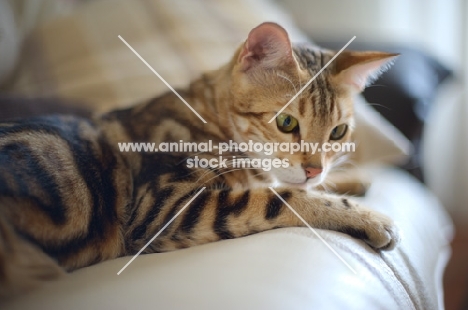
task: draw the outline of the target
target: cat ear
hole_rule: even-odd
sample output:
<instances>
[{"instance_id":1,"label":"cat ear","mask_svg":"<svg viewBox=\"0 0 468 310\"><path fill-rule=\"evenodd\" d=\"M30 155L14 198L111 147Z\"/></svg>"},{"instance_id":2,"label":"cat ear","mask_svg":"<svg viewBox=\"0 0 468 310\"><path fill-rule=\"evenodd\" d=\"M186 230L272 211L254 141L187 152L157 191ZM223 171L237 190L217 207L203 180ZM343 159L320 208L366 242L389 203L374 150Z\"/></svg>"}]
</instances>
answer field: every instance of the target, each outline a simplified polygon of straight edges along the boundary
<instances>
[{"instance_id":1,"label":"cat ear","mask_svg":"<svg viewBox=\"0 0 468 310\"><path fill-rule=\"evenodd\" d=\"M393 64L394 61L399 54L379 52L358 52L344 51L335 59L335 75L338 83L350 86L356 91L360 92L364 90L365 87L374 81Z\"/></svg>"},{"instance_id":2,"label":"cat ear","mask_svg":"<svg viewBox=\"0 0 468 310\"><path fill-rule=\"evenodd\" d=\"M238 62L244 72L254 67L261 66L264 68L272 68L287 64L291 61L293 61L292 49L288 34L284 28L275 23L269 22L265 22L250 31L247 39L242 47L238 57Z\"/></svg>"}]
</instances>

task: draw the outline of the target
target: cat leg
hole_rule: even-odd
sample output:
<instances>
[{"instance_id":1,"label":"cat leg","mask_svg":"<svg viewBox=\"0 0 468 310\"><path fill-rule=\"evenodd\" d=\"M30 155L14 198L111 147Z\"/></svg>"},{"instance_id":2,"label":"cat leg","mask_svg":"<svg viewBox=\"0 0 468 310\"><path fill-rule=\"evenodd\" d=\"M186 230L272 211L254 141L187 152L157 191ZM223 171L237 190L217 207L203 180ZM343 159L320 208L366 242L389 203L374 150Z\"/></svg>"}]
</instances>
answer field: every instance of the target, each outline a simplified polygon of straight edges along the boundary
<instances>
[{"instance_id":1,"label":"cat leg","mask_svg":"<svg viewBox=\"0 0 468 310\"><path fill-rule=\"evenodd\" d=\"M148 252L156 252L173 250L219 240L240 237L262 231L283 227L306 226L290 209L287 205L268 188L257 188L250 190L206 190L199 195L149 247ZM275 189L288 204L311 226L315 228L329 229L348 234L355 238L362 239L372 247L379 250L388 250L393 249L398 240L397 230L391 219L377 212L361 206L351 200L316 191L306 191L299 189L283 188L279 187ZM134 240L133 249L140 249L143 244L154 236L169 219L168 214L173 215L181 209L191 196L185 194L186 198L183 203L177 198L178 204L167 206L171 210L164 212L166 219L159 218L145 228L146 233L141 240ZM142 231L136 225L135 230Z\"/></svg>"}]
</instances>

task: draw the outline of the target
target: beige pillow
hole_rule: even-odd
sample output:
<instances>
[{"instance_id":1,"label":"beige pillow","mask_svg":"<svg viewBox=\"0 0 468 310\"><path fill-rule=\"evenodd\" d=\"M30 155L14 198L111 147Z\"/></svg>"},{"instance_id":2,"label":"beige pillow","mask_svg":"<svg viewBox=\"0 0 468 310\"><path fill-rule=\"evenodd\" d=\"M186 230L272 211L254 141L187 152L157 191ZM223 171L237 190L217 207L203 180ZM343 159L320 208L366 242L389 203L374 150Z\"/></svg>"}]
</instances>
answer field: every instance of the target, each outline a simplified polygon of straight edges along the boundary
<instances>
[{"instance_id":1,"label":"beige pillow","mask_svg":"<svg viewBox=\"0 0 468 310\"><path fill-rule=\"evenodd\" d=\"M117 36L121 35L172 87L184 86L203 71L213 69L229 60L237 46L244 40L251 29L264 21L276 21L287 29L294 41L305 41L305 37L295 28L289 18L269 0L216 1L190 0L181 1L159 0L136 1L116 0L100 0L87 3L73 14L44 23L34 30L26 41L20 67L13 86L13 92L35 96L57 96L65 98L83 100L84 104L98 111L130 106L140 101L154 97L168 89L129 49ZM356 139L359 145L353 159L357 162L394 162L406 157L410 151L408 142L393 128L363 103L358 103Z\"/></svg>"}]
</instances>

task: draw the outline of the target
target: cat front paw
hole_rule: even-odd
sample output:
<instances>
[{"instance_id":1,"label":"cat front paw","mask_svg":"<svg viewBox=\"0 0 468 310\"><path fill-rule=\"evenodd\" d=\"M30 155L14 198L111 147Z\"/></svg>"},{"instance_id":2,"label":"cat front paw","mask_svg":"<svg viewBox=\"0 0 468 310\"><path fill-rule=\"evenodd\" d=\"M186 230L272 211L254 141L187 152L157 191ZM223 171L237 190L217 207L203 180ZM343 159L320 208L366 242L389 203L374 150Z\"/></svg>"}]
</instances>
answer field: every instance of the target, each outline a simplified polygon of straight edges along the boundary
<instances>
[{"instance_id":1,"label":"cat front paw","mask_svg":"<svg viewBox=\"0 0 468 310\"><path fill-rule=\"evenodd\" d=\"M388 217L384 215L374 211L368 210L370 211L365 211L367 214L367 219L365 225L364 230L368 238L361 238L368 244L375 249L380 250L393 250L400 240L398 229L392 220Z\"/></svg>"}]
</instances>

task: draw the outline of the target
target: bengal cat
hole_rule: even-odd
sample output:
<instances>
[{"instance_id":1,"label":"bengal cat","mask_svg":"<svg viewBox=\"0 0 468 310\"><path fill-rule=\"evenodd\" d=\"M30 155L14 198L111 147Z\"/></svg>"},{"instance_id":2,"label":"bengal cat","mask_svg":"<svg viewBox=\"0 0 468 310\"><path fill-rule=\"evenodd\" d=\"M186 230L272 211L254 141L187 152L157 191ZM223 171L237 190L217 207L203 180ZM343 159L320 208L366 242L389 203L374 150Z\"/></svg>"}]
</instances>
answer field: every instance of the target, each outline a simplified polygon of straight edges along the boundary
<instances>
[{"instance_id":1,"label":"bengal cat","mask_svg":"<svg viewBox=\"0 0 468 310\"><path fill-rule=\"evenodd\" d=\"M278 151L271 155L231 150L227 156L288 159L289 167L273 168L270 172L259 169L231 169L187 168L186 158L218 158L218 151L197 153L119 152L118 142L174 142L182 141L219 143L225 141L296 142L301 140L320 143L349 141L353 128L353 98L397 56L380 52L342 52L272 123L267 122L338 52L321 49L312 45L292 45L286 31L275 23L263 23L251 31L244 44L238 48L230 62L215 71L204 74L178 93L206 120L206 125L171 92L128 109L113 111L90 120L71 116L50 116L0 123L0 292L4 295L30 288L44 280L55 278L63 273L118 257L137 253L202 187L207 187L167 229L146 248L144 253L164 252L220 240L240 237L274 228L304 225L267 186L272 186L311 226L343 232L363 240L377 250L393 249L398 239L397 230L389 218L361 206L344 196L325 193L316 189L343 154L332 152L311 154L304 152L291 153Z\"/></svg>"}]
</instances>

